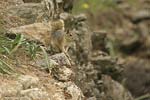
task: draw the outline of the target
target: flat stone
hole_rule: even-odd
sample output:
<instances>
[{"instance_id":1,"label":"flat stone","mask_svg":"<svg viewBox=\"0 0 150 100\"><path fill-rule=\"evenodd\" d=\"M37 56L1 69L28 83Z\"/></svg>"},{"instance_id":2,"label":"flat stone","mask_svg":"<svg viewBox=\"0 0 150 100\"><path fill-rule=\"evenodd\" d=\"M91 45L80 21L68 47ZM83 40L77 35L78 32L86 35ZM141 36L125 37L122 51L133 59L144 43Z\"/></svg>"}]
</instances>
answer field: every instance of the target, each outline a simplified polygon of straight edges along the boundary
<instances>
[{"instance_id":1,"label":"flat stone","mask_svg":"<svg viewBox=\"0 0 150 100\"><path fill-rule=\"evenodd\" d=\"M2 83L0 86L0 97L4 97L7 96L11 97L12 96L16 96L19 92L19 91L23 89L23 88L22 84L21 84L17 82L14 82L10 83Z\"/></svg>"},{"instance_id":2,"label":"flat stone","mask_svg":"<svg viewBox=\"0 0 150 100\"><path fill-rule=\"evenodd\" d=\"M39 78L37 77L35 77L27 75L22 75L18 78L18 82L22 84L24 89L31 88L29 87L37 86L39 82Z\"/></svg>"},{"instance_id":3,"label":"flat stone","mask_svg":"<svg viewBox=\"0 0 150 100\"><path fill-rule=\"evenodd\" d=\"M29 97L33 100L50 100L49 96L47 92L40 90L42 89L36 88L31 88L33 89L22 90L20 93L21 96L25 96Z\"/></svg>"}]
</instances>

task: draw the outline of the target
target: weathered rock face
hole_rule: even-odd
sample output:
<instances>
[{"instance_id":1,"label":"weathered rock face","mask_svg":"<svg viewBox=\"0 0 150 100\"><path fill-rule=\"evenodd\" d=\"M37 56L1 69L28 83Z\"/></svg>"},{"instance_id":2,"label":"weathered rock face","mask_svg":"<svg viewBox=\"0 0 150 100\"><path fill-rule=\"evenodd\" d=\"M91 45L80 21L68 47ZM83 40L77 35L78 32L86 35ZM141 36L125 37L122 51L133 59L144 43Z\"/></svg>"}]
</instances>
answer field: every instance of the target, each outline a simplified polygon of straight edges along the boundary
<instances>
[{"instance_id":1,"label":"weathered rock face","mask_svg":"<svg viewBox=\"0 0 150 100\"><path fill-rule=\"evenodd\" d=\"M57 42L63 42L63 40L61 40L61 39L65 39L62 37L64 36L63 32L64 26L64 21L62 20L58 20L56 21L51 21L43 23L35 23L31 24L18 27L12 28L11 28L7 31L11 34L20 34L24 35L27 39L35 41L37 41L44 44L45 46L49 46L50 44L54 44L54 47L59 46L56 44L61 44ZM63 30L59 33L61 34L63 35L57 36L57 34L53 33L57 30ZM59 40L61 41L57 40L59 37L62 38ZM62 46L64 46L63 44ZM58 49L60 49L59 47Z\"/></svg>"},{"instance_id":2,"label":"weathered rock face","mask_svg":"<svg viewBox=\"0 0 150 100\"><path fill-rule=\"evenodd\" d=\"M11 83L6 83L2 82L0 88L1 100L21 100L19 99L23 100L21 99L30 100L42 100L40 99L46 100L50 100L47 92L45 91L40 90L42 89L37 88L33 88L33 86L38 86L38 79L37 77L33 77L28 75L25 76L23 75L19 77L18 80L14 81Z\"/></svg>"},{"instance_id":3,"label":"weathered rock face","mask_svg":"<svg viewBox=\"0 0 150 100\"><path fill-rule=\"evenodd\" d=\"M85 99L82 92L81 91L73 82L68 82L64 83L60 82L55 84L58 86L59 86L59 87L64 89L64 95L66 96L65 99L66 100L84 100Z\"/></svg>"},{"instance_id":4,"label":"weathered rock face","mask_svg":"<svg viewBox=\"0 0 150 100\"><path fill-rule=\"evenodd\" d=\"M98 55L96 57L92 57L91 60L92 63L98 71L101 71L101 74L106 74L111 76L114 80L119 80L117 81L121 80L120 81L122 80L122 73L124 68L122 68L124 67L116 63L119 62L117 60L112 58L109 56L103 56L102 54L100 55L96 54Z\"/></svg>"},{"instance_id":5,"label":"weathered rock face","mask_svg":"<svg viewBox=\"0 0 150 100\"><path fill-rule=\"evenodd\" d=\"M111 76L114 80L121 81L123 77L122 76L123 67L118 64L117 63L116 61L111 58L110 57L110 56L105 55L105 56L102 54L98 56L91 59L91 64L90 62L87 64L81 66L77 66L77 70L78 70L80 71L76 72L76 82L83 92L85 96L89 98L94 97L92 98L96 97L97 99L97 100L101 99L100 95L98 95L102 93L101 87L103 87L103 81L101 80L102 76L102 74L106 74ZM125 100L127 99L123 99L121 100Z\"/></svg>"},{"instance_id":6,"label":"weathered rock face","mask_svg":"<svg viewBox=\"0 0 150 100\"><path fill-rule=\"evenodd\" d=\"M36 3L38 4L34 3L30 3L32 4L23 4L16 6L9 6L7 10L6 16L8 16L5 18L11 18L9 22L8 23L13 25L14 24L13 20L15 17L17 21L16 22L16 23L20 24L16 26L18 26L27 24L31 24L35 22L37 22L35 21L39 18L37 17L43 14L42 12L44 12L43 9L44 9L42 5L43 4ZM11 27L10 25L9 27Z\"/></svg>"},{"instance_id":7,"label":"weathered rock face","mask_svg":"<svg viewBox=\"0 0 150 100\"><path fill-rule=\"evenodd\" d=\"M60 54L53 55L48 58L51 59L55 61L57 62L55 63L59 63L57 64L64 66L69 66L67 67L71 66L71 64L67 56L63 53L58 53Z\"/></svg>"},{"instance_id":8,"label":"weathered rock face","mask_svg":"<svg viewBox=\"0 0 150 100\"><path fill-rule=\"evenodd\" d=\"M24 4L22 0L18 0L10 1L8 0L7 2L3 1L2 2L0 5L6 5L6 8L0 8L1 13L0 14L1 15L3 16L5 21L6 21L5 27L8 28L24 25L31 24L35 22L49 21L50 20L54 18L58 20L59 14L64 12L63 8L63 6L65 10L68 11L68 9L71 9L70 6L73 2L72 1L69 3L64 1L60 1L54 2L51 0L24 0L25 3ZM61 5L58 4L60 3L64 3L61 8Z\"/></svg>"},{"instance_id":9,"label":"weathered rock face","mask_svg":"<svg viewBox=\"0 0 150 100\"><path fill-rule=\"evenodd\" d=\"M35 76L24 75L19 77L18 80L15 80L14 85L8 83L7 87L8 91L4 89L5 85L0 85L0 99L8 99L13 100L13 98L17 99L17 100L21 99L30 100L85 100L84 94L87 100L107 100L110 98L113 100L131 100L133 99L131 95L121 84L116 81L122 80L122 67L117 60L111 57L107 54L99 50L101 49L105 52L105 44L106 32L91 32L86 23L86 16L82 15L77 16L73 16L73 26L71 26L71 30L75 30L75 34L77 35L77 39L76 37L74 43L75 48L73 47L70 48L69 53L75 64L73 67L70 60L66 54L62 53L53 55L48 57L49 62L45 64L45 59L41 59L36 62L35 66L39 68L43 67L50 72L55 77L46 79L42 84L41 82L43 79L39 77ZM14 27L22 25L30 24L32 25L36 22L41 22L44 20L48 21L58 17L58 16L54 16L56 12L55 11L56 9L53 8L54 4L52 7L48 6L53 0L44 0L50 2L42 3L34 3L36 2L40 2L40 0L24 0L25 3L15 6L11 5L5 10L9 11L3 16L6 17L6 28ZM61 11L56 13L59 15L63 10L68 12L72 7L73 0L66 0L62 11L59 6L57 11ZM123 17L122 15L112 12L119 20ZM42 27L38 27L34 32L35 36L37 32L41 33L40 28ZM116 28L116 32L120 33L124 32L124 30ZM117 23L117 27L123 25L121 24L125 22L121 22ZM44 28L49 29L49 27L45 27L43 22L42 24L43 25L42 29ZM109 20L116 22L115 17ZM33 33L27 29L22 31L28 31L28 33ZM43 38L37 36L40 42ZM62 3L62 0L57 0L57 2ZM133 27L129 23L129 27L132 29ZM108 76L102 76L102 74L110 75ZM38 75L44 78L47 76ZM10 98L6 96L10 94ZM75 83L71 82L73 79ZM111 25L108 27L113 28ZM17 32L20 29L16 29ZM47 31L45 31L41 34L43 34Z\"/></svg>"},{"instance_id":10,"label":"weathered rock face","mask_svg":"<svg viewBox=\"0 0 150 100\"><path fill-rule=\"evenodd\" d=\"M74 77L74 73L71 68L72 66L70 60L70 58L64 53L60 53L58 54L52 55L48 57L49 62L47 64L45 60L46 59L38 58L41 60L37 60L37 62L33 64L36 68L37 72L41 70L45 71L44 76L42 72L37 74L36 71L33 75L29 72L27 72L23 73L26 75L22 75L15 77L14 75L13 79L14 77L13 83L10 83L13 81L10 79L11 82L0 82L0 100L84 100L84 96L82 92L78 86L72 82L70 81L72 81ZM48 11L52 10L52 12L56 13L54 9L48 9L44 6L48 6L43 3L37 3L41 1L39 0L22 0L26 3L20 2L22 3L17 3L18 0L13 1L15 2L11 2L10 6L6 6L6 10L5 12L3 7L2 17L4 20L5 24L4 25L6 29L10 29L11 28L14 32L14 33L18 32L23 34L26 33L30 33L29 37L31 38L33 34L39 39L39 35L33 33L41 32L45 33L44 29L49 30L52 25L51 25L47 27L48 23L43 27L39 26L39 27L35 28L34 26L35 30L31 32L31 26L29 30L28 24L29 25L33 26L37 23L34 22L41 22L44 20L48 21L48 22L53 21L53 15L49 15ZM71 5L70 7L71 1L67 6L66 4L64 10L69 11L66 9L72 9ZM53 78L48 75L50 74L46 72L47 68L50 71L53 76ZM28 64L26 65L19 65L22 66L27 66L23 68L29 69L28 68ZM51 2L46 2L49 3L53 2L54 1L50 0ZM42 39L42 38L38 40L39 41L43 40ZM41 29L42 31L39 31L40 27ZM27 75L30 73L32 75ZM54 3L51 4L54 6ZM41 15L40 17L39 19L39 15ZM44 23L40 23L43 24L44 26ZM49 0L44 0L47 1ZM44 69L39 69L42 68Z\"/></svg>"},{"instance_id":11,"label":"weathered rock face","mask_svg":"<svg viewBox=\"0 0 150 100\"><path fill-rule=\"evenodd\" d=\"M39 80L39 78L35 76L26 75L22 75L18 77L19 78L15 80L11 83L7 82L1 82L0 85L0 99L3 100L38 100L84 100L84 97L82 91L72 82L65 78L60 75L61 80L65 79L65 82L60 82L57 80L50 79L45 82L46 83L41 83L41 81L42 79ZM61 69L66 72L63 74L66 74L67 72L68 71Z\"/></svg>"},{"instance_id":12,"label":"weathered rock face","mask_svg":"<svg viewBox=\"0 0 150 100\"><path fill-rule=\"evenodd\" d=\"M131 18L134 23L138 23L144 20L150 20L150 14L148 10L140 10L142 11L138 11L132 14L131 17Z\"/></svg>"},{"instance_id":13,"label":"weathered rock face","mask_svg":"<svg viewBox=\"0 0 150 100\"><path fill-rule=\"evenodd\" d=\"M88 63L88 59L89 59L92 47L91 42L91 38L90 40L91 36L91 32L88 27L86 23L83 21L87 20L85 18L85 16L75 16L75 20L74 18L76 24L77 25L73 27L76 29L77 38L75 39L76 49L75 53L77 61L75 62L79 62L78 61L83 64L84 62L85 64Z\"/></svg>"},{"instance_id":14,"label":"weathered rock face","mask_svg":"<svg viewBox=\"0 0 150 100\"><path fill-rule=\"evenodd\" d=\"M8 9L8 7L14 5L16 6L24 3L23 2L22 0L12 0L14 1L10 0L5 1L7 0L1 0L0 6L0 10L2 13L5 8L5 11L7 7Z\"/></svg>"},{"instance_id":15,"label":"weathered rock face","mask_svg":"<svg viewBox=\"0 0 150 100\"><path fill-rule=\"evenodd\" d=\"M146 0L139 0L135 3L133 3L137 6L132 6L131 2L128 2L124 0L120 0L124 2L117 4L116 7L119 11L119 12L114 9L103 11L100 13L93 15L97 17L90 17L90 19L93 19L91 23L92 23L91 27L94 26L93 23L95 18L96 27L97 25L96 29L101 30L106 29L107 31L107 36L105 37L108 37L114 41L110 44L114 46L114 50L117 49L116 51L116 55L119 56L123 56L124 62L128 64L124 68L125 72L125 76L128 80L124 82L126 83L128 88L133 95L138 96L143 95L147 93L149 93L149 85L144 85L150 80L146 78L149 76L149 72L144 71L150 69L144 68L150 65L146 63L150 56L149 57L149 52L150 48L148 45L150 42L148 42L149 40L150 34L149 26L150 28L150 18L149 20L150 13L149 15L150 10L148 6L150 2ZM111 73L112 78L114 79L114 77L119 76L122 69L122 66L121 68L117 65L116 64L115 60L110 59L106 61L106 59L104 60L105 57L102 57L106 54L102 54L103 56L94 57L94 59L92 59L92 63L98 69L101 69L101 73L106 74ZM106 47L105 49L105 44L104 39L101 39L105 36L104 35L97 32L97 33L92 34L92 45L95 51L92 55L93 56L97 55L100 53L93 54L96 52L100 49L106 52L110 53L108 49ZM125 60L126 58L124 60L124 55L127 56L132 56L130 60ZM131 61L136 57L139 58L135 61ZM136 71L140 69L140 72ZM120 1L118 0L113 0L116 1ZM140 77L144 77L145 78L140 78ZM113 76L112 74L113 72L114 74Z\"/></svg>"},{"instance_id":16,"label":"weathered rock face","mask_svg":"<svg viewBox=\"0 0 150 100\"><path fill-rule=\"evenodd\" d=\"M106 40L107 32L103 31L96 31L98 32L93 32L93 34L91 36L92 48L93 52L95 50L99 50L106 51L106 46L105 48L106 44L105 42ZM97 41L97 42L96 43L96 41Z\"/></svg>"},{"instance_id":17,"label":"weathered rock face","mask_svg":"<svg viewBox=\"0 0 150 100\"><path fill-rule=\"evenodd\" d=\"M149 79L150 74L149 71L150 73L149 61L147 60L140 59L133 57L129 57L127 60L128 64L127 62L126 67L124 73L124 74L126 78L125 86L132 92L130 93L136 94L135 96L137 97L145 94L150 92L150 86L149 81L150 83L150 77ZM137 84L132 84L135 83Z\"/></svg>"},{"instance_id":18,"label":"weathered rock face","mask_svg":"<svg viewBox=\"0 0 150 100\"><path fill-rule=\"evenodd\" d=\"M48 56L48 59L51 61L49 61L52 65L57 66L64 66L71 67L71 64L68 58L65 54L66 53L58 53L50 56ZM38 67L42 66L46 66L45 59L41 59L36 61L36 66L40 66Z\"/></svg>"},{"instance_id":19,"label":"weathered rock face","mask_svg":"<svg viewBox=\"0 0 150 100\"><path fill-rule=\"evenodd\" d=\"M123 66L120 66L122 65L118 63L118 60L111 57L108 54L101 51L100 50L100 49L105 50L105 43L106 35L107 33L103 31L99 32L94 32L93 35L91 31L91 33L87 32L88 30L84 24L85 24L84 21L86 20L81 20L81 23L79 20L79 22L76 27L78 37L76 41L76 47L77 49L74 54L75 55L77 59L75 59L78 67L74 68L76 73L76 79L75 81L79 87L80 87L87 99L92 100L100 100L103 98L99 95L105 91L100 90L102 86L103 88L102 74L106 74L111 76L114 79L118 81L121 81L122 79L121 75L122 77ZM82 16L78 17L74 17L76 18L80 20L80 19L86 19ZM109 97L104 98L107 100L108 98ZM85 41L88 41L86 44ZM82 52L82 55L79 54ZM121 99L124 100L128 100L126 99ZM114 83L113 86L115 87ZM117 85L119 84L120 86L119 82ZM111 96L110 93L109 96ZM81 35L80 33L81 31ZM85 33L86 32L88 33ZM87 40L88 39L90 40ZM127 96L128 98L128 95ZM129 96L130 98L130 95Z\"/></svg>"},{"instance_id":20,"label":"weathered rock face","mask_svg":"<svg viewBox=\"0 0 150 100\"><path fill-rule=\"evenodd\" d=\"M65 66L57 66L59 67L55 67L52 71L53 71L53 75L60 81L68 81L74 78L72 77L75 75L73 71Z\"/></svg>"},{"instance_id":21,"label":"weathered rock face","mask_svg":"<svg viewBox=\"0 0 150 100\"><path fill-rule=\"evenodd\" d=\"M128 91L119 83L111 79L111 77L107 76L102 76L103 86L103 90L104 88L102 95L102 100L108 100L108 98L112 100L134 100L131 95L129 91Z\"/></svg>"}]
</instances>

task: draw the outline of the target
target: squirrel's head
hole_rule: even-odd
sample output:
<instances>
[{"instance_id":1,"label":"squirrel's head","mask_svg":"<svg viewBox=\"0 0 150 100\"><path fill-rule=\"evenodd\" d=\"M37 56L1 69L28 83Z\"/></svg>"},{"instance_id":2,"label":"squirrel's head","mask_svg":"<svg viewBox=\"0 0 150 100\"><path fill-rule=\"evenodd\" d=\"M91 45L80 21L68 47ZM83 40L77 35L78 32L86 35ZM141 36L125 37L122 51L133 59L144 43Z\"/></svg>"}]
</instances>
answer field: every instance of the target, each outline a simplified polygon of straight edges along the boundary
<instances>
[{"instance_id":1,"label":"squirrel's head","mask_svg":"<svg viewBox=\"0 0 150 100\"><path fill-rule=\"evenodd\" d=\"M68 30L66 32L65 30L65 35L66 41L71 42L75 41L77 37L77 36L74 31Z\"/></svg>"},{"instance_id":2,"label":"squirrel's head","mask_svg":"<svg viewBox=\"0 0 150 100\"><path fill-rule=\"evenodd\" d=\"M65 27L64 22L62 19L58 19L60 20L53 21L52 24L52 28L54 31L57 30L64 30L64 25Z\"/></svg>"}]
</instances>

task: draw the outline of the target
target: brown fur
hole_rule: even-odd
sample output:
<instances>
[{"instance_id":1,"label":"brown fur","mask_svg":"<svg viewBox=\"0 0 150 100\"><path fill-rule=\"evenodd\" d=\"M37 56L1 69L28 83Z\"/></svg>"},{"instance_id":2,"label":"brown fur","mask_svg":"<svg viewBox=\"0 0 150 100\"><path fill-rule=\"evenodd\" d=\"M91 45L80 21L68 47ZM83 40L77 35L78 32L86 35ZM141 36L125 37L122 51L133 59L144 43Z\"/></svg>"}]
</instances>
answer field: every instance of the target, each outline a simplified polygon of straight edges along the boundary
<instances>
[{"instance_id":1,"label":"brown fur","mask_svg":"<svg viewBox=\"0 0 150 100\"><path fill-rule=\"evenodd\" d=\"M36 23L32 24L19 27L15 28L11 28L9 31L12 33L19 33L25 35L28 39L33 40L37 40L44 44L46 46L52 45L53 47L58 48L61 52L65 52L66 40L66 33L64 31L64 24L63 20L58 20L56 21L52 21L48 23ZM70 36L69 33L68 36Z\"/></svg>"}]
</instances>

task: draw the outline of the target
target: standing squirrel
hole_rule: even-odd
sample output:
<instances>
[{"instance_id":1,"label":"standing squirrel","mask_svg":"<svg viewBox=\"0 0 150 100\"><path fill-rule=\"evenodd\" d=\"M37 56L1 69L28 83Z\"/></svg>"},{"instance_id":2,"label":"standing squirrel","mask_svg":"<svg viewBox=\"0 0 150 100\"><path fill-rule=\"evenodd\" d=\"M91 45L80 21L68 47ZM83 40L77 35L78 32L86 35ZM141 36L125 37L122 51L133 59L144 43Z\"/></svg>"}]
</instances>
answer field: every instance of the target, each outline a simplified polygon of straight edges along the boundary
<instances>
[{"instance_id":1,"label":"standing squirrel","mask_svg":"<svg viewBox=\"0 0 150 100\"><path fill-rule=\"evenodd\" d=\"M23 34L27 39L32 40L36 40L40 42L46 46L52 45L51 46L58 49L62 52L67 52L67 42L68 42L67 40L72 38L72 33L68 32L65 32L65 28L64 21L60 19L61 20L51 21L46 23L42 22L44 23L36 23L28 25L26 25L14 28L9 29L9 33L16 33Z\"/></svg>"}]
</instances>

